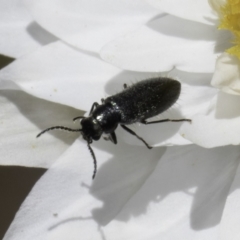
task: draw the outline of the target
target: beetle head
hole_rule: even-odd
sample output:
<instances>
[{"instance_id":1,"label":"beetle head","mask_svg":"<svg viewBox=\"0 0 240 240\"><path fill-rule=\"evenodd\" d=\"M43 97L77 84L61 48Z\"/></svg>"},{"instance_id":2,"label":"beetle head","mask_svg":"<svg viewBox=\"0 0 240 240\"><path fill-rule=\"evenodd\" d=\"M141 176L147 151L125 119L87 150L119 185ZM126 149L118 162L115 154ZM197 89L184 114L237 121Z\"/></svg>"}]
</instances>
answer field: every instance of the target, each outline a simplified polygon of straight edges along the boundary
<instances>
[{"instance_id":1,"label":"beetle head","mask_svg":"<svg viewBox=\"0 0 240 240\"><path fill-rule=\"evenodd\" d=\"M99 140L103 132L103 131L97 120L91 117L87 117L87 118L82 119L81 123L82 127L82 133L83 137L86 141L91 142L92 138L94 140Z\"/></svg>"}]
</instances>

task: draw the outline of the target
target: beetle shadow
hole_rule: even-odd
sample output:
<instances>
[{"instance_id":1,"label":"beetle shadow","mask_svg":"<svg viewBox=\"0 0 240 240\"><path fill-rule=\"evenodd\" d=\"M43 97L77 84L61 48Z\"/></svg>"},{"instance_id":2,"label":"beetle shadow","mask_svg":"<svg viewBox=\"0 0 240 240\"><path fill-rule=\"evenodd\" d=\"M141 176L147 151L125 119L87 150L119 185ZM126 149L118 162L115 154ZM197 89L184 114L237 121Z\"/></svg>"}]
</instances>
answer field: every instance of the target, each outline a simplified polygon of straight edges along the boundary
<instances>
[{"instance_id":1,"label":"beetle shadow","mask_svg":"<svg viewBox=\"0 0 240 240\"><path fill-rule=\"evenodd\" d=\"M217 26L215 19L207 19L211 22L216 24L209 25L194 21L192 21L175 16L171 15L166 15L167 19L166 20L162 17L148 23L147 26L151 29L161 34L188 40L189 39L199 41L208 41L213 43L215 47L214 48L214 53L222 53L227 49L232 46L232 42L233 38L232 34L228 30L223 30L219 31L216 26Z\"/></svg>"},{"instance_id":2,"label":"beetle shadow","mask_svg":"<svg viewBox=\"0 0 240 240\"><path fill-rule=\"evenodd\" d=\"M61 225L70 224L75 222L84 221L90 221L94 218L90 217L92 216L86 217L78 216L80 217L75 217L67 219L60 221L48 228L48 231L53 231L59 227L63 226ZM107 240L107 239L100 225L98 225L97 230L102 240Z\"/></svg>"},{"instance_id":3,"label":"beetle shadow","mask_svg":"<svg viewBox=\"0 0 240 240\"><path fill-rule=\"evenodd\" d=\"M176 37L184 39L189 39L201 41L202 40L206 40L211 41L215 40L214 36L214 32L218 31L217 30L215 26L211 26L194 21L192 21L175 16L171 15L168 15L164 18L160 18L150 22L147 25L149 28L155 31L164 35Z\"/></svg>"},{"instance_id":4,"label":"beetle shadow","mask_svg":"<svg viewBox=\"0 0 240 240\"><path fill-rule=\"evenodd\" d=\"M93 209L92 212L93 219L101 226L105 226L114 219L123 222L127 222L132 218L147 214L148 208L151 203L160 203L171 194L179 192L193 198L190 213L190 223L192 228L196 230L203 230L215 226L220 223L226 199L236 171L236 162L239 162L239 156L230 161L226 158L217 159L216 155L228 155L232 147L223 147L215 149L205 149L198 146L163 147L150 150L142 147L128 146L123 143L113 148L111 145L100 141L94 147L113 153L113 157L101 166L98 171L97 176L89 190L92 195L103 203L102 207ZM175 152L188 155L192 152L198 157L188 157L179 159ZM220 189L215 190L215 184L220 181L222 182ZM226 174L229 175L230 180L226 181ZM208 161L214 157L215 161ZM171 156L165 159L166 154Z\"/></svg>"},{"instance_id":5,"label":"beetle shadow","mask_svg":"<svg viewBox=\"0 0 240 240\"><path fill-rule=\"evenodd\" d=\"M95 220L101 225L105 225L111 221L118 213L130 198L137 192L152 173L156 167L161 156L165 153L166 149L165 147L159 148L148 149L144 146L141 147L128 145L119 139L118 144L114 145L110 142L105 141L100 141L95 144L93 148L103 149L114 156L101 166L98 170L96 178L89 189L92 195L103 202L103 208L93 209L92 213ZM147 203L136 215L143 214L146 210Z\"/></svg>"},{"instance_id":6,"label":"beetle shadow","mask_svg":"<svg viewBox=\"0 0 240 240\"><path fill-rule=\"evenodd\" d=\"M35 139L37 134L44 129L50 126L55 125L63 125L63 126L76 128L78 127L71 120L75 117L81 115L82 112L78 110L71 107L41 99L40 99L20 90L0 90L0 97L6 98L7 100L11 102L12 106L4 116L5 120L2 117L1 121L7 122L7 119L13 117L11 116L15 113L14 106L17 108L20 113L32 123L39 128L39 132L37 131L33 132L33 139ZM55 131L48 132L69 146L79 137L79 134L70 134L69 132ZM16 119L18 122L18 116L14 116L13 122ZM11 113L12 109L14 112ZM20 132L21 130L19 126Z\"/></svg>"},{"instance_id":7,"label":"beetle shadow","mask_svg":"<svg viewBox=\"0 0 240 240\"><path fill-rule=\"evenodd\" d=\"M34 40L38 42L42 45L46 45L59 40L58 38L49 32L45 29L41 27L38 23L33 21L34 22L29 23L29 24L26 29L28 33Z\"/></svg>"},{"instance_id":8,"label":"beetle shadow","mask_svg":"<svg viewBox=\"0 0 240 240\"><path fill-rule=\"evenodd\" d=\"M191 86L198 87L202 87L204 86L209 87L213 74L214 73L200 73L186 72L181 70L175 69L168 74L174 79L179 79L180 82Z\"/></svg>"}]
</instances>

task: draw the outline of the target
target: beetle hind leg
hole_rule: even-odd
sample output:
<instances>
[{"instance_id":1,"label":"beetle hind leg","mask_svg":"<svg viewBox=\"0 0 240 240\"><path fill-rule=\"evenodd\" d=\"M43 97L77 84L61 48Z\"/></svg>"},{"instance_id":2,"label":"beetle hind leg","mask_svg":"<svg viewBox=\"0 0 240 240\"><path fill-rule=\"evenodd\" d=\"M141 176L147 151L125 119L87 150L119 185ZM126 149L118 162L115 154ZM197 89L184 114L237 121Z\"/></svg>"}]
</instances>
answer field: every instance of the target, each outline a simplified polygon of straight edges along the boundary
<instances>
[{"instance_id":1,"label":"beetle hind leg","mask_svg":"<svg viewBox=\"0 0 240 240\"><path fill-rule=\"evenodd\" d=\"M186 121L191 123L192 120L190 119L164 119L160 120L154 121L149 122L145 120L141 120L140 122L146 125L151 124L166 122L182 122Z\"/></svg>"}]
</instances>

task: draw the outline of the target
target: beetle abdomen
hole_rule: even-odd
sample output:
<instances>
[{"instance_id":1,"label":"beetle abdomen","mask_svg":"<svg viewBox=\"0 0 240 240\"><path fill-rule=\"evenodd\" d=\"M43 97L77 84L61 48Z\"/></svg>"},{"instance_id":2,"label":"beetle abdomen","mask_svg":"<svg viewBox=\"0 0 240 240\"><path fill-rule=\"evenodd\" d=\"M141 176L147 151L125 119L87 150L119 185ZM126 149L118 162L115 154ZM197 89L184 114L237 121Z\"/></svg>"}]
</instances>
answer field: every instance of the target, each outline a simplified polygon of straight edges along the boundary
<instances>
[{"instance_id":1,"label":"beetle abdomen","mask_svg":"<svg viewBox=\"0 0 240 240\"><path fill-rule=\"evenodd\" d=\"M121 115L121 123L125 124L129 124L150 118L155 116L163 112L172 106L177 100L180 94L181 89L181 85L178 81L168 78L163 78L159 77L145 80L128 87L121 92L106 99L105 102L112 102L120 113Z\"/></svg>"}]
</instances>

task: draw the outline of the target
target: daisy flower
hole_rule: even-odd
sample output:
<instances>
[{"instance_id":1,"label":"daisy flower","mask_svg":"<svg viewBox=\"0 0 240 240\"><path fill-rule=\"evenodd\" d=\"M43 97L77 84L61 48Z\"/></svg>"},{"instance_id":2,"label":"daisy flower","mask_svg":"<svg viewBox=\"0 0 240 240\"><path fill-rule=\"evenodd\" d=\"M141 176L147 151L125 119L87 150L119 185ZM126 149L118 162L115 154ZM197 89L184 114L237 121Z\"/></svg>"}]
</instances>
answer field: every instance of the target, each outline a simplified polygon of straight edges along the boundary
<instances>
[{"instance_id":1,"label":"daisy flower","mask_svg":"<svg viewBox=\"0 0 240 240\"><path fill-rule=\"evenodd\" d=\"M237 137L234 122L238 116L235 110L237 96L219 90L209 84L214 81L218 68L214 72L216 60L230 45L231 34L227 31L217 29L221 13L215 14L206 0L173 0L163 1L147 0L122 1L90 0L83 1L69 0L47 0L37 1L25 0L24 4L37 24L56 37L51 43L23 55L0 72L2 95L2 116L8 121L3 121L1 131L2 157L1 164L16 164L26 166L49 167L48 171L37 183L22 205L3 240L27 239L137 239L237 239L239 220L237 212L238 194L237 190L238 170L240 150L237 146L223 146L237 143ZM81 110L88 111L92 103L122 90L124 84L148 78L159 72L170 72L170 76L182 82L182 93L178 103L160 117L165 118L176 118L185 117L193 119L193 124L177 124L169 123L152 126L135 126L135 131L156 148L150 151L135 138L118 129L116 133L119 141L117 146L102 140L92 143L98 162L98 172L95 180L91 181L92 159L85 142L76 134L61 132L51 132L35 140L35 136L43 129L55 125L74 126L70 122L73 117L81 115ZM201 126L201 118L208 118ZM219 103L219 96L224 96L223 101ZM218 126L210 129L212 122ZM212 6L221 6L214 2ZM226 2L221 2L224 9Z\"/></svg>"}]
</instances>

